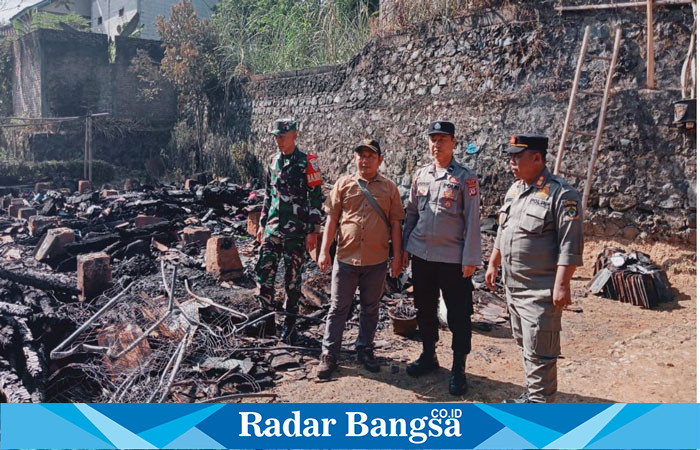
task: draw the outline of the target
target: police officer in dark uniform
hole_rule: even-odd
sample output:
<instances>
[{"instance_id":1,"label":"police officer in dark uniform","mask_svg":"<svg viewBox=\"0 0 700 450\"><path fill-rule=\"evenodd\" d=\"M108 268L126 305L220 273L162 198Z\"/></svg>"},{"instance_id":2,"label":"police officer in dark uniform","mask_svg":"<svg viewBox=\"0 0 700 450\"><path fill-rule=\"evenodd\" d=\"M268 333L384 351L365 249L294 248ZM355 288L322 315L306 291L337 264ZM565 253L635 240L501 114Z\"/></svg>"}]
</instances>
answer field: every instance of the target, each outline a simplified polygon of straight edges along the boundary
<instances>
[{"instance_id":1,"label":"police officer in dark uniform","mask_svg":"<svg viewBox=\"0 0 700 450\"><path fill-rule=\"evenodd\" d=\"M582 265L583 233L580 194L564 180L551 174L545 165L548 140L545 136L527 134L512 136L507 150L512 171L518 180L508 190L499 214L499 228L486 276L486 284L494 290L499 265L503 264L503 275L513 335L522 352L526 389L520 397L505 402L554 402L557 394L557 373L556 362L560 352L561 317L563 308L571 302L570 281L577 266Z\"/></svg>"},{"instance_id":2,"label":"police officer in dark uniform","mask_svg":"<svg viewBox=\"0 0 700 450\"><path fill-rule=\"evenodd\" d=\"M417 321L423 344L423 351L418 359L407 366L407 373L412 376L421 376L439 368L435 347L438 337L438 321L437 314L440 291L446 303L448 324L452 334L453 363L448 391L453 395L462 395L467 389L465 372L466 356L471 350L472 276L477 266L481 265L481 252L478 179L475 174L454 159L453 152L456 143L454 123L447 121L435 121L429 125L427 132L432 162L418 169L412 183L403 233L404 253L404 265L408 265L408 259L411 255L415 304L417 308Z\"/></svg>"}]
</instances>

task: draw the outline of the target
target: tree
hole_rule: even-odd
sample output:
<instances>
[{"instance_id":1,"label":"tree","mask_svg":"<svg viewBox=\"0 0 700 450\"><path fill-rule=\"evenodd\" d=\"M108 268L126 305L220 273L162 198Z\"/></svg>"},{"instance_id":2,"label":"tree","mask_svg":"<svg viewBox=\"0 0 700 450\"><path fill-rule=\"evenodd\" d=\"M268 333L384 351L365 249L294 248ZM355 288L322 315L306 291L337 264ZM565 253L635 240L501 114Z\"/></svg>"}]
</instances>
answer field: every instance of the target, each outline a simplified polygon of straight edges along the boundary
<instances>
[{"instance_id":1,"label":"tree","mask_svg":"<svg viewBox=\"0 0 700 450\"><path fill-rule=\"evenodd\" d=\"M157 20L157 28L162 40L165 54L160 66L160 71L164 77L176 87L178 92L178 107L181 118L192 122L196 131L197 139L197 146L195 161L197 168L201 168L203 151L206 132L208 110L210 105L209 94L215 90L217 84L215 56L214 52L215 44L213 33L208 21L198 19L196 12L191 0L184 0L172 6L169 21L160 15Z\"/></svg>"},{"instance_id":2,"label":"tree","mask_svg":"<svg viewBox=\"0 0 700 450\"><path fill-rule=\"evenodd\" d=\"M17 35L22 36L38 29L63 29L67 28L79 31L89 31L90 25L90 21L72 11L66 14L58 14L40 11L35 7L19 18L14 20L12 23Z\"/></svg>"}]
</instances>

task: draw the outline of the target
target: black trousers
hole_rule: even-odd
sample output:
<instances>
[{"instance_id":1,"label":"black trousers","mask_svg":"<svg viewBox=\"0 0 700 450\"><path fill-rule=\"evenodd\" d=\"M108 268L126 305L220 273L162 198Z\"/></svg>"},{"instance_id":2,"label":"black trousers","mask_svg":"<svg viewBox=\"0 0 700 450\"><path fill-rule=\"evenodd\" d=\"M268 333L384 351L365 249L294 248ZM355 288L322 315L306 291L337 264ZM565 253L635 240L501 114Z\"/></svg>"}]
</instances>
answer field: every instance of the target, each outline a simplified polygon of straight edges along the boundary
<instances>
[{"instance_id":1,"label":"black trousers","mask_svg":"<svg viewBox=\"0 0 700 450\"><path fill-rule=\"evenodd\" d=\"M440 290L446 305L448 325L452 333L452 351L458 354L462 353L467 354L471 351L471 314L473 313L472 294L473 287L470 278L463 278L462 273L462 266L458 264L432 262L413 256L412 263L414 294L414 302L417 309L417 321L420 333L424 342L430 344L437 343L439 336L438 330L439 324L437 315Z\"/></svg>"}]
</instances>

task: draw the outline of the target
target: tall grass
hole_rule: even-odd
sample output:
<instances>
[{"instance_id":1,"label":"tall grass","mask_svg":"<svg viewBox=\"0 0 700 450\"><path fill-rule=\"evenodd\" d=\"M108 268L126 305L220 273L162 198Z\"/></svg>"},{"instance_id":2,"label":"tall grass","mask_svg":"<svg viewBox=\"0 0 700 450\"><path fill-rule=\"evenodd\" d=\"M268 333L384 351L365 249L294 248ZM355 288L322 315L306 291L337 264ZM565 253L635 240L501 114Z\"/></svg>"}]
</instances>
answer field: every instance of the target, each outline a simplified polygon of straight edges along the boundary
<instances>
[{"instance_id":1,"label":"tall grass","mask_svg":"<svg viewBox=\"0 0 700 450\"><path fill-rule=\"evenodd\" d=\"M344 62L358 52L366 42L369 32L370 7L365 1L347 1L289 0L223 0L212 18L212 24L217 34L219 44L217 48L224 73L230 76L253 72L258 73L288 70Z\"/></svg>"}]
</instances>

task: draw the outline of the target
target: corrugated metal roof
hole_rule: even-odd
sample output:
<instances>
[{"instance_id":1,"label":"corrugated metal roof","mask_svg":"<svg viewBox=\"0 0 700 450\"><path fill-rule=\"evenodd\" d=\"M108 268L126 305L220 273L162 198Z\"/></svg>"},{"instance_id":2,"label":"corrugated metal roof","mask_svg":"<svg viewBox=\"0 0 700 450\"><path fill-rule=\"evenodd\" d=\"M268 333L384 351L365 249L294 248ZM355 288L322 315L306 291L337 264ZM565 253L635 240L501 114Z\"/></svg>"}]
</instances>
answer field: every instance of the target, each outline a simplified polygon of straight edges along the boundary
<instances>
[{"instance_id":1,"label":"corrugated metal roof","mask_svg":"<svg viewBox=\"0 0 700 450\"><path fill-rule=\"evenodd\" d=\"M47 3L50 1L44 0L0 0L0 26L10 22L12 18L21 13L27 9L34 7L42 3Z\"/></svg>"}]
</instances>

